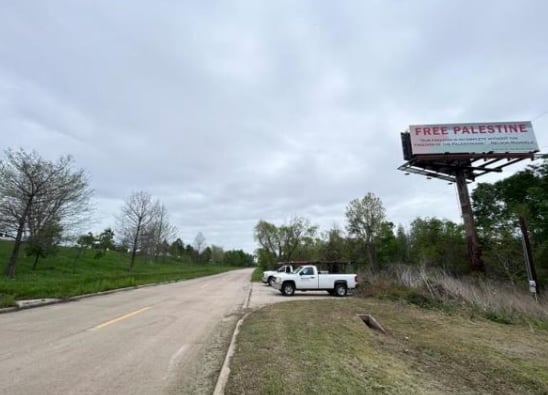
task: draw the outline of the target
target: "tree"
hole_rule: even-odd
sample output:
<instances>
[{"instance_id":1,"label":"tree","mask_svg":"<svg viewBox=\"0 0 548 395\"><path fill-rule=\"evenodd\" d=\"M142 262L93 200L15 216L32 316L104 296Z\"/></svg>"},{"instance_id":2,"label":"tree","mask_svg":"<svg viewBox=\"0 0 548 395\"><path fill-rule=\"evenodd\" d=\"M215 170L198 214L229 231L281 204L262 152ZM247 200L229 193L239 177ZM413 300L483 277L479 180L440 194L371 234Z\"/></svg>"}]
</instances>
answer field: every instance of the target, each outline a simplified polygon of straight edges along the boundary
<instances>
[{"instance_id":1,"label":"tree","mask_svg":"<svg viewBox=\"0 0 548 395\"><path fill-rule=\"evenodd\" d=\"M408 236L405 231L404 227L400 223L397 228L396 236L398 247L398 258L397 256L398 262L405 263L409 261L409 243Z\"/></svg>"},{"instance_id":2,"label":"tree","mask_svg":"<svg viewBox=\"0 0 548 395\"><path fill-rule=\"evenodd\" d=\"M475 219L481 235L488 238L495 237L502 232L507 232L517 228L517 218L519 214L526 217L533 238L537 243L548 239L548 159L544 159L543 163L531 166L504 179L491 184L479 183L472 194L473 207Z\"/></svg>"},{"instance_id":3,"label":"tree","mask_svg":"<svg viewBox=\"0 0 548 395\"><path fill-rule=\"evenodd\" d=\"M278 229L275 225L263 220L259 220L254 230L254 237L261 247L258 252L259 262L265 268L272 266L277 258L281 254L280 247L280 239Z\"/></svg>"},{"instance_id":4,"label":"tree","mask_svg":"<svg viewBox=\"0 0 548 395\"><path fill-rule=\"evenodd\" d=\"M195 251L199 254L201 254L203 251L206 245L206 239L202 232L198 232L194 239L194 244L193 246Z\"/></svg>"},{"instance_id":5,"label":"tree","mask_svg":"<svg viewBox=\"0 0 548 395\"><path fill-rule=\"evenodd\" d=\"M214 263L220 264L224 262L224 251L222 247L215 245L211 245L211 262Z\"/></svg>"},{"instance_id":6,"label":"tree","mask_svg":"<svg viewBox=\"0 0 548 395\"><path fill-rule=\"evenodd\" d=\"M350 202L346 209L346 213L347 223L346 227L349 234L364 244L366 248L369 264L376 267L375 247L375 243L381 232L383 223L385 219L385 210L380 199L372 193L369 193L361 199L355 199Z\"/></svg>"},{"instance_id":7,"label":"tree","mask_svg":"<svg viewBox=\"0 0 548 395\"><path fill-rule=\"evenodd\" d=\"M377 255L378 261L385 264L392 263L398 259L400 255L400 247L398 241L395 236L393 231L394 225L392 222L385 221L381 223L381 227L377 241Z\"/></svg>"},{"instance_id":8,"label":"tree","mask_svg":"<svg viewBox=\"0 0 548 395\"><path fill-rule=\"evenodd\" d=\"M52 221L52 222L45 224L36 232L32 233L27 241L26 250L27 255L35 257L32 270L36 269L39 258L43 258L56 253L58 244L61 240L62 234L62 228L59 223Z\"/></svg>"},{"instance_id":9,"label":"tree","mask_svg":"<svg viewBox=\"0 0 548 395\"><path fill-rule=\"evenodd\" d=\"M314 241L313 239L317 231L317 226L311 224L307 219L299 217L295 217L288 223L278 227L275 225L263 220L259 221L255 228L254 236L256 241L260 244L262 250L259 254L261 265L266 266L272 265L275 260L288 261L294 258L300 251L306 251Z\"/></svg>"},{"instance_id":10,"label":"tree","mask_svg":"<svg viewBox=\"0 0 548 395\"><path fill-rule=\"evenodd\" d=\"M323 260L332 261L344 259L348 259L347 243L342 230L335 226L333 226L323 237L320 247L320 254L319 258Z\"/></svg>"},{"instance_id":11,"label":"tree","mask_svg":"<svg viewBox=\"0 0 548 395\"><path fill-rule=\"evenodd\" d=\"M110 250L114 249L114 233L111 228L106 228L105 230L98 235L97 240L99 243L99 248L102 250L103 254L108 250Z\"/></svg>"},{"instance_id":12,"label":"tree","mask_svg":"<svg viewBox=\"0 0 548 395\"><path fill-rule=\"evenodd\" d=\"M17 151L5 150L6 159L0 162L0 229L16 234L12 250L5 271L6 276L12 278L15 274L16 265L24 234L29 231L29 220L31 220L34 234L38 234L45 227L57 223L65 229L81 220L89 211L89 199L92 193L89 187L87 178L83 170L73 170L73 159L69 156L63 156L54 163L43 159L36 152L28 153L22 150Z\"/></svg>"},{"instance_id":13,"label":"tree","mask_svg":"<svg viewBox=\"0 0 548 395\"><path fill-rule=\"evenodd\" d=\"M524 277L524 266L518 221L520 215L527 221L534 256L534 260L537 264L537 274L542 282L548 281L548 157L544 156L541 163L528 166L527 168L493 184L483 183L478 184L472 195L473 206L475 219L483 246L484 258L487 271L496 274L501 272L513 281L520 276Z\"/></svg>"},{"instance_id":14,"label":"tree","mask_svg":"<svg viewBox=\"0 0 548 395\"><path fill-rule=\"evenodd\" d=\"M123 241L127 243L131 251L129 270L133 270L136 254L143 242L142 237L148 227L153 219L154 211L151 195L145 192L141 191L131 194L122 207L121 214L118 218L118 232L121 236Z\"/></svg>"},{"instance_id":15,"label":"tree","mask_svg":"<svg viewBox=\"0 0 548 395\"><path fill-rule=\"evenodd\" d=\"M87 233L78 237L77 242L80 248L89 248L89 249L93 248L94 244L96 240L94 235L90 232Z\"/></svg>"},{"instance_id":16,"label":"tree","mask_svg":"<svg viewBox=\"0 0 548 395\"><path fill-rule=\"evenodd\" d=\"M242 249L238 250L229 250L224 253L224 264L234 266L253 266L254 262L254 259L253 255L246 253Z\"/></svg>"},{"instance_id":17,"label":"tree","mask_svg":"<svg viewBox=\"0 0 548 395\"><path fill-rule=\"evenodd\" d=\"M179 238L177 238L170 246L170 247L169 251L171 255L178 259L182 258L185 253L185 247L183 241Z\"/></svg>"},{"instance_id":18,"label":"tree","mask_svg":"<svg viewBox=\"0 0 548 395\"><path fill-rule=\"evenodd\" d=\"M153 218L147 231L150 233L153 251L155 259L158 259L159 255L166 252L164 246L163 242L173 238L176 233L176 228L170 224L167 210L164 205L158 202L154 205L153 214Z\"/></svg>"},{"instance_id":19,"label":"tree","mask_svg":"<svg viewBox=\"0 0 548 395\"><path fill-rule=\"evenodd\" d=\"M284 261L289 261L298 257L304 259L310 258L313 248L314 240L318 227L314 225L311 225L309 220L301 217L295 217L288 223L290 224L280 226L278 230L280 246L280 251L279 258Z\"/></svg>"},{"instance_id":20,"label":"tree","mask_svg":"<svg viewBox=\"0 0 548 395\"><path fill-rule=\"evenodd\" d=\"M205 263L207 263L211 261L212 255L212 251L210 246L205 247L202 252L199 256L199 261Z\"/></svg>"},{"instance_id":21,"label":"tree","mask_svg":"<svg viewBox=\"0 0 548 395\"><path fill-rule=\"evenodd\" d=\"M462 226L448 220L441 220L437 218L416 218L411 224L409 235L409 251L411 260L415 263L438 267L448 271L457 272L461 272L468 269L468 265L466 263L464 230Z\"/></svg>"}]
</instances>

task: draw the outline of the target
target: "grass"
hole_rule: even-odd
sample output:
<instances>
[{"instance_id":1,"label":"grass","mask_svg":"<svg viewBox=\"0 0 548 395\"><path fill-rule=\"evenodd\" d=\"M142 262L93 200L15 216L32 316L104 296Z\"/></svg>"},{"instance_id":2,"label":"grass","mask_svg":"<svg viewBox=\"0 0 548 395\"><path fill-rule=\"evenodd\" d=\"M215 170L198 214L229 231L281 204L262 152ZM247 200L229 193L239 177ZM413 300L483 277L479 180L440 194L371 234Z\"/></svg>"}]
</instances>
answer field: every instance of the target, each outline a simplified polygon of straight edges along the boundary
<instances>
[{"instance_id":1,"label":"grass","mask_svg":"<svg viewBox=\"0 0 548 395\"><path fill-rule=\"evenodd\" d=\"M526 323L541 326L548 330L548 300L546 296L540 298L537 304L526 288L475 277L467 278L457 278L440 271L427 271L422 267L394 266L390 270L378 273L366 273L361 276L364 281L363 286L355 294L364 297L372 296L383 299L403 301L423 307L440 309L449 312L459 309L467 309L470 314L480 315L499 323Z\"/></svg>"},{"instance_id":2,"label":"grass","mask_svg":"<svg viewBox=\"0 0 548 395\"><path fill-rule=\"evenodd\" d=\"M261 282L262 280L263 272L264 270L260 267L256 267L252 274L251 281L254 282Z\"/></svg>"},{"instance_id":3,"label":"grass","mask_svg":"<svg viewBox=\"0 0 548 395\"><path fill-rule=\"evenodd\" d=\"M548 299L542 298L537 304L525 289L478 278L457 279L442 272L428 272L419 267L393 266L390 271L375 273L362 273L362 286L354 292L355 298L314 301L296 301L266 307L251 314L242 325L227 387L226 394L308 394L315 393L378 394L499 393L548 394ZM386 335L370 329L358 316L372 314L386 330Z\"/></svg>"},{"instance_id":4,"label":"grass","mask_svg":"<svg viewBox=\"0 0 548 395\"><path fill-rule=\"evenodd\" d=\"M457 310L450 314L442 310L422 307L398 301L369 298L345 298L319 301L299 301L268 306L251 314L242 325L235 353L231 362L231 372L225 394L332 394L336 393L357 394L500 393L540 394L548 392L548 331L523 324L504 325L479 316L471 316L467 310ZM368 328L357 315L368 313L374 316L386 330L386 335Z\"/></svg>"},{"instance_id":5,"label":"grass","mask_svg":"<svg viewBox=\"0 0 548 395\"><path fill-rule=\"evenodd\" d=\"M220 273L236 268L222 265L184 263L170 259L146 262L141 258L137 259L133 271L129 272L129 255L109 250L103 257L96 259L93 251L83 250L76 261L79 251L75 248L60 248L59 253L39 261L36 270L32 270L33 258L21 254L16 269L16 277L12 279L0 275L0 308L14 305L17 300L39 298L63 298L90 293L145 284L181 280ZM11 242L0 241L0 262L6 264L12 246Z\"/></svg>"}]
</instances>

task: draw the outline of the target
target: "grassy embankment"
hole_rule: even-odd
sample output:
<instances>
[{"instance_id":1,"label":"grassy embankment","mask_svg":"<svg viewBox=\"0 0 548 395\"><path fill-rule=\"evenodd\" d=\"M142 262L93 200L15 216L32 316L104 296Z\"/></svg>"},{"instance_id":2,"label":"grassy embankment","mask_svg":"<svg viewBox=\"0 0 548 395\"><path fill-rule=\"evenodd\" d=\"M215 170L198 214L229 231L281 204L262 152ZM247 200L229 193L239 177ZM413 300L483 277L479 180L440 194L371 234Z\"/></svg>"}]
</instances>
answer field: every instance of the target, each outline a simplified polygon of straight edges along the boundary
<instances>
[{"instance_id":1,"label":"grassy embankment","mask_svg":"<svg viewBox=\"0 0 548 395\"><path fill-rule=\"evenodd\" d=\"M260 267L256 267L254 271L252 273L251 281L254 282L261 282L264 269Z\"/></svg>"},{"instance_id":2,"label":"grassy embankment","mask_svg":"<svg viewBox=\"0 0 548 395\"><path fill-rule=\"evenodd\" d=\"M292 302L268 306L248 316L241 328L236 350L231 363L231 373L226 390L226 394L274 394L345 393L349 394L384 393L394 394L425 393L497 393L548 394L548 312L546 301L537 305L526 293L497 288L486 282L469 282L446 278L428 277L423 273L402 272L385 278L371 278L355 298L301 301L295 296ZM369 328L359 316L365 314L373 315L385 329L387 334Z\"/></svg>"},{"instance_id":3,"label":"grassy embankment","mask_svg":"<svg viewBox=\"0 0 548 395\"><path fill-rule=\"evenodd\" d=\"M39 260L36 270L32 270L33 257L26 257L23 250L20 256L16 270L16 278L10 279L0 274L0 308L14 305L16 300L39 298L62 298L108 290L146 284L187 279L219 273L235 269L235 267L219 265L182 263L172 259L145 262L142 258L137 258L133 271L129 272L129 255L109 250L103 257L96 259L94 250L82 250L79 257L75 259L79 253L78 248L60 248L59 252L54 256ZM8 241L0 241L0 267L4 270L11 249L12 243Z\"/></svg>"}]
</instances>

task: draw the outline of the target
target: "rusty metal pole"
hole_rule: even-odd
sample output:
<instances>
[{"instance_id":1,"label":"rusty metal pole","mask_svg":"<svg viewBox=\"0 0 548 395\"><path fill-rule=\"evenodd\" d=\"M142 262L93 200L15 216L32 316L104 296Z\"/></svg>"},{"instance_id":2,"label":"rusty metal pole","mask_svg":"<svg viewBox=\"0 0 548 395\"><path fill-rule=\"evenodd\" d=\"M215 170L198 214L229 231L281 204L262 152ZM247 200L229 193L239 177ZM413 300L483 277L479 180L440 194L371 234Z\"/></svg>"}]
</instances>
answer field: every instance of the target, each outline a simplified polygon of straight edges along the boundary
<instances>
[{"instance_id":1,"label":"rusty metal pole","mask_svg":"<svg viewBox=\"0 0 548 395\"><path fill-rule=\"evenodd\" d=\"M458 193L461 208L465 231L468 252L471 268L474 271L485 271L481 257L481 251L475 226L470 198L467 186L465 174L463 169L459 168L455 174Z\"/></svg>"}]
</instances>

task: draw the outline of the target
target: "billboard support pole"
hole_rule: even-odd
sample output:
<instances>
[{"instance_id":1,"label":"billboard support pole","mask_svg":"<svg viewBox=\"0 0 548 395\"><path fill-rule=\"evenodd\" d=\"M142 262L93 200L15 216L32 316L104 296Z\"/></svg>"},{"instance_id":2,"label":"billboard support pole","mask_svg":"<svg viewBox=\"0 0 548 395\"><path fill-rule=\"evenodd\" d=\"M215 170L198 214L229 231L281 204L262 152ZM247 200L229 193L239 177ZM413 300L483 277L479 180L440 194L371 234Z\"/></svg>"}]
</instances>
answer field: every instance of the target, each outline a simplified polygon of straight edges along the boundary
<instances>
[{"instance_id":1,"label":"billboard support pole","mask_svg":"<svg viewBox=\"0 0 548 395\"><path fill-rule=\"evenodd\" d=\"M477 233L475 227L471 203L466 181L465 173L463 168L459 167L455 173L455 177L464 225L468 252L470 264L473 271L485 271L481 257L481 250L479 244Z\"/></svg>"}]
</instances>

